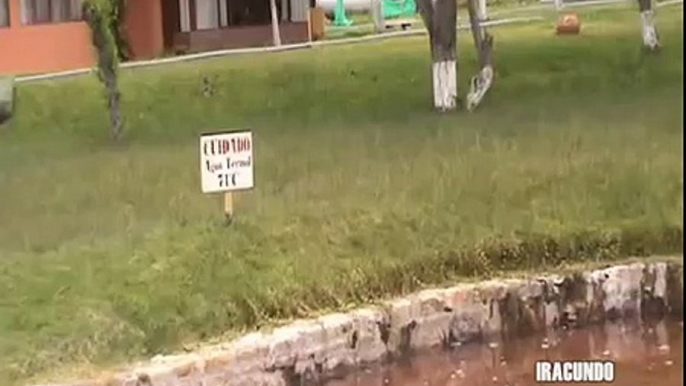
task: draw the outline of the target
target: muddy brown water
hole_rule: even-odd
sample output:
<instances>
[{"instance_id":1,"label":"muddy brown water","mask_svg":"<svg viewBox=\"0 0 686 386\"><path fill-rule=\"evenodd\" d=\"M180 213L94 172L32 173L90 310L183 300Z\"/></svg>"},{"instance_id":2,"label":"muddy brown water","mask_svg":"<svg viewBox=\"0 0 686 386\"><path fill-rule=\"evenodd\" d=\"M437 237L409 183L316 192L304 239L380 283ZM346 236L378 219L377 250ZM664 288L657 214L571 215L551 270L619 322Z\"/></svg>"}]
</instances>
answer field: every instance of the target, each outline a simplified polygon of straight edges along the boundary
<instances>
[{"instance_id":1,"label":"muddy brown water","mask_svg":"<svg viewBox=\"0 0 686 386\"><path fill-rule=\"evenodd\" d=\"M453 347L414 353L412 355L389 364L374 366L348 375L346 379L329 381L326 386L523 386L542 385L534 380L535 361L543 360L553 361L570 360L610 360L615 362L615 379L611 384L625 386L683 386L683 321L670 320L651 324L641 324L628 322L607 324L579 329L564 330L531 336L505 342L491 342L480 344L453 345Z\"/></svg>"}]
</instances>

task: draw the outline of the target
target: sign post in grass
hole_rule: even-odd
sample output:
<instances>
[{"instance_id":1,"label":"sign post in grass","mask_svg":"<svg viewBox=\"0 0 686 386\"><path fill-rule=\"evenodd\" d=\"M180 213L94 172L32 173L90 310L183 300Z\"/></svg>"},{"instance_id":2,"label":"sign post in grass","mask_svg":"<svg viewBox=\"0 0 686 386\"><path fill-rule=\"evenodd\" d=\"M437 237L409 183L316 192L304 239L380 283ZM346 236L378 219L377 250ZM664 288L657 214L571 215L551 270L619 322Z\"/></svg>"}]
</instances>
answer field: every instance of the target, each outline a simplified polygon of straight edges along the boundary
<instances>
[{"instance_id":1,"label":"sign post in grass","mask_svg":"<svg viewBox=\"0 0 686 386\"><path fill-rule=\"evenodd\" d=\"M203 193L209 194L214 193L223 193L224 199L224 213L227 224L232 223L235 216L234 211L234 201L233 192L251 190L254 186L254 160L252 131L247 130L202 133L200 140L201 184Z\"/></svg>"}]
</instances>

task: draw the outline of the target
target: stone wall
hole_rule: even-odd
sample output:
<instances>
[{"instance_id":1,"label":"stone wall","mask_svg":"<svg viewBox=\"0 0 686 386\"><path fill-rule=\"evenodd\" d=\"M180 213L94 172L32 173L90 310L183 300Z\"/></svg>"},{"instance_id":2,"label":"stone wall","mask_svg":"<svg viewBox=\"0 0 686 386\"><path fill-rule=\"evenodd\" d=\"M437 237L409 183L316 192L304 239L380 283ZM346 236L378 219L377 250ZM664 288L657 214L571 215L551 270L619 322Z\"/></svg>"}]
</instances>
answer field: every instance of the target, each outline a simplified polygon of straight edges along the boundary
<instances>
[{"instance_id":1,"label":"stone wall","mask_svg":"<svg viewBox=\"0 0 686 386\"><path fill-rule=\"evenodd\" d=\"M683 273L681 263L633 263L594 271L532 279L494 280L442 289L426 290L410 296L386 302L384 306L328 315L315 319L296 322L268 333L253 333L229 343L205 348L195 353L156 358L120 374L98 380L60 385L69 386L277 386L317 385L329 377L337 375L365 363L396 358L416 349L438 346L453 346L471 342L502 340L546 329L582 327L587 324L620 318L660 319L669 313L682 314Z\"/></svg>"}]
</instances>

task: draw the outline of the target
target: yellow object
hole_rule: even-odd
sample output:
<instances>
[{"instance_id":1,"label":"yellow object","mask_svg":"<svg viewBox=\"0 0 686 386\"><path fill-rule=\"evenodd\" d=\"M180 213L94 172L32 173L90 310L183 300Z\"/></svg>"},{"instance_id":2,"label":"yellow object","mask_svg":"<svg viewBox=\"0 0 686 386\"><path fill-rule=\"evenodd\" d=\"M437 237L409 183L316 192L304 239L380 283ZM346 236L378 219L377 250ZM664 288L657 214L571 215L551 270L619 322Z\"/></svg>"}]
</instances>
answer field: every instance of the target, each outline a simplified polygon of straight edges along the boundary
<instances>
[{"instance_id":1,"label":"yellow object","mask_svg":"<svg viewBox=\"0 0 686 386\"><path fill-rule=\"evenodd\" d=\"M311 40L316 41L324 38L325 34L325 19L326 21L325 13L323 9L319 7L315 7L310 10L310 32Z\"/></svg>"},{"instance_id":2,"label":"yellow object","mask_svg":"<svg viewBox=\"0 0 686 386\"><path fill-rule=\"evenodd\" d=\"M569 13L562 16L558 22L556 30L558 34L578 34L580 31L580 21L578 15L573 13Z\"/></svg>"}]
</instances>

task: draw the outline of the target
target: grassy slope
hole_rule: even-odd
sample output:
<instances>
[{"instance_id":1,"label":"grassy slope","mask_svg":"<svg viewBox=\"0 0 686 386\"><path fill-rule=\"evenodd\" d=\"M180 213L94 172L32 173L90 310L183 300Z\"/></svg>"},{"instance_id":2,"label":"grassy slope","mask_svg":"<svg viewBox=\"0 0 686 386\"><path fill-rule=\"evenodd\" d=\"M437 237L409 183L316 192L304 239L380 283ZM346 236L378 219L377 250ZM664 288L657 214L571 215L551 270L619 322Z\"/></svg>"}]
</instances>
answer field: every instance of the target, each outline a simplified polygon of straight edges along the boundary
<instances>
[{"instance_id":1,"label":"grassy slope","mask_svg":"<svg viewBox=\"0 0 686 386\"><path fill-rule=\"evenodd\" d=\"M124 107L128 129L126 146L109 147L101 91L93 78L23 85L18 90L18 117L0 135L0 384L5 385L82 363L104 364L178 348L180 344L325 308L342 307L459 276L492 275L503 269L529 269L566 260L610 259L633 253L681 252L683 218L682 14L680 8L660 12L659 23L665 47L660 56L641 55L638 17L633 9L582 13L583 37L555 38L550 23L496 29L498 82L479 112L436 116L430 109L429 62L426 41L421 38L283 54L229 58L123 73ZM238 196L239 222L229 230L220 225L220 201L199 193L197 134L207 129L252 126L257 139L257 190ZM462 34L460 86L465 91L468 76L474 73L474 54L469 36ZM215 95L203 98L201 76L213 78Z\"/></svg>"}]
</instances>

